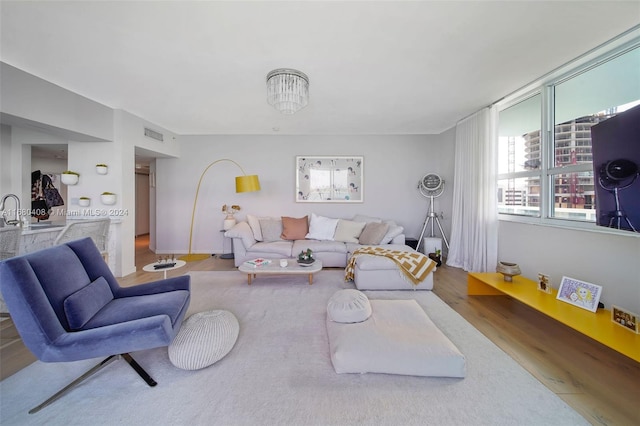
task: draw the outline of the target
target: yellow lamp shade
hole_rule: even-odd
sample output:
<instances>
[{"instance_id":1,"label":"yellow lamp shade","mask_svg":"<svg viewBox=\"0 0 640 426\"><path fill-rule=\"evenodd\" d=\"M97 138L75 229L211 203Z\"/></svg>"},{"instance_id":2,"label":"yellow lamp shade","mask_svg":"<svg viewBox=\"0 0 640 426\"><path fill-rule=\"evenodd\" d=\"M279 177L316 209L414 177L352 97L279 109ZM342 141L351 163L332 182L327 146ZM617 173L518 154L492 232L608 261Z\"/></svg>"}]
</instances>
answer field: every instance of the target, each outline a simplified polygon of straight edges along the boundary
<instances>
[{"instance_id":1,"label":"yellow lamp shade","mask_svg":"<svg viewBox=\"0 0 640 426\"><path fill-rule=\"evenodd\" d=\"M236 184L236 193L247 192L252 192L261 190L259 179L257 175L244 175L242 176L238 176L235 178Z\"/></svg>"}]
</instances>

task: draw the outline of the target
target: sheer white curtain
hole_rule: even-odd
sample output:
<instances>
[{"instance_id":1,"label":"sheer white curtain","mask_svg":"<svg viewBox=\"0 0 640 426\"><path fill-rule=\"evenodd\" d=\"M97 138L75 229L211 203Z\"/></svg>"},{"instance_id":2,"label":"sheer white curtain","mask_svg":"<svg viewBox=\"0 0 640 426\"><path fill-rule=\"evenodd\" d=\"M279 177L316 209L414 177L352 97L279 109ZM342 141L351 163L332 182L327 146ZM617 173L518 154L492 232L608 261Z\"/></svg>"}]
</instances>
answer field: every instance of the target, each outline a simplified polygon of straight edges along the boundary
<instances>
[{"instance_id":1,"label":"sheer white curtain","mask_svg":"<svg viewBox=\"0 0 640 426\"><path fill-rule=\"evenodd\" d=\"M447 260L447 265L462 268L466 271L477 272L487 272L494 271L497 263L497 212L496 185L497 163L497 111L494 107L484 109L461 121L456 126L455 163L452 220L452 231L450 249Z\"/></svg>"}]
</instances>

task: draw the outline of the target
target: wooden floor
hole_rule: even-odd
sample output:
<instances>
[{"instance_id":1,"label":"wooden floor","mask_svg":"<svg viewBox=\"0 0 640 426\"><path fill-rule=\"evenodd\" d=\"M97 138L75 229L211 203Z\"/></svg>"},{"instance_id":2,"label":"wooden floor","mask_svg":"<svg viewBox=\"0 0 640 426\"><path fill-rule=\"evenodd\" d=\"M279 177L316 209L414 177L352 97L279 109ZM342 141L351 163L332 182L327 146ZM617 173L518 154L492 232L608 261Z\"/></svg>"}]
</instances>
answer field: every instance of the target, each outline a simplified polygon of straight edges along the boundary
<instances>
[{"instance_id":1,"label":"wooden floor","mask_svg":"<svg viewBox=\"0 0 640 426\"><path fill-rule=\"evenodd\" d=\"M640 364L558 323L506 296L476 296L470 297L466 295L466 273L459 269L442 266L435 274L434 292L450 306L526 369L534 376L594 425L640 425ZM0 376L5 378L31 363L35 359L22 344L10 320L0 322ZM138 237L136 241L136 264L138 271L118 280L122 286L129 286L159 279L161 274L141 271L143 265L156 261L156 256L148 250L148 237ZM185 267L169 272L168 276L180 275L190 271L234 270L233 261L212 257L206 260L188 263Z\"/></svg>"}]
</instances>

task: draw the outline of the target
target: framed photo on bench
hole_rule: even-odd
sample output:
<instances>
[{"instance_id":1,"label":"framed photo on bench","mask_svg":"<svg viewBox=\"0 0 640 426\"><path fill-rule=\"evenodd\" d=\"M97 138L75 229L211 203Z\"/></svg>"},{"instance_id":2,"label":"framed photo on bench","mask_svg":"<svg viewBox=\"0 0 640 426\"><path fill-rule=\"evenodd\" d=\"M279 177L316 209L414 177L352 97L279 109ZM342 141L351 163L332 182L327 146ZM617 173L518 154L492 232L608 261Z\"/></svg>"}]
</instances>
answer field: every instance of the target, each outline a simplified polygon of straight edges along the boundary
<instances>
[{"instance_id":1,"label":"framed photo on bench","mask_svg":"<svg viewBox=\"0 0 640 426\"><path fill-rule=\"evenodd\" d=\"M638 323L639 316L618 306L612 305L611 314L612 312L612 321L617 324L631 331L636 333L640 333L640 327Z\"/></svg>"},{"instance_id":2,"label":"framed photo on bench","mask_svg":"<svg viewBox=\"0 0 640 426\"><path fill-rule=\"evenodd\" d=\"M538 290L546 293L551 294L552 292L552 287L551 280L549 276L545 274L539 273L538 276L538 282L537 286Z\"/></svg>"},{"instance_id":3,"label":"framed photo on bench","mask_svg":"<svg viewBox=\"0 0 640 426\"><path fill-rule=\"evenodd\" d=\"M557 299L593 312L596 312L602 291L602 287L598 285L563 276L557 295Z\"/></svg>"},{"instance_id":4,"label":"framed photo on bench","mask_svg":"<svg viewBox=\"0 0 640 426\"><path fill-rule=\"evenodd\" d=\"M363 174L364 158L360 156L296 156L296 181L295 198L296 202L335 203L362 203L364 199L364 187Z\"/></svg>"}]
</instances>

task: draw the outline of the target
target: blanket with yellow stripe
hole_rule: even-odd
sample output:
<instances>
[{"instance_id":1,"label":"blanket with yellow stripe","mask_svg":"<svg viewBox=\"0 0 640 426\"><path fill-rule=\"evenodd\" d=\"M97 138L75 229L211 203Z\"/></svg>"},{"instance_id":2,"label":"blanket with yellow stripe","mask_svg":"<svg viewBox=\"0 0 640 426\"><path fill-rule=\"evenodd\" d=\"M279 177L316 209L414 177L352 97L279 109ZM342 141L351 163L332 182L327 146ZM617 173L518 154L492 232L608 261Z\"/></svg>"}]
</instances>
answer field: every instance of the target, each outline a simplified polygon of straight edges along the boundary
<instances>
[{"instance_id":1,"label":"blanket with yellow stripe","mask_svg":"<svg viewBox=\"0 0 640 426\"><path fill-rule=\"evenodd\" d=\"M436 263L425 255L416 251L411 252L407 251L391 250L376 246L377 247L363 247L355 250L347 265L345 272L345 281L353 280L356 260L359 255L368 255L383 256L390 259L396 263L403 274L413 285L417 285L424 280L427 276L435 267Z\"/></svg>"}]
</instances>

